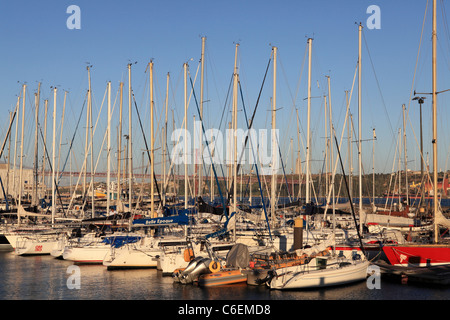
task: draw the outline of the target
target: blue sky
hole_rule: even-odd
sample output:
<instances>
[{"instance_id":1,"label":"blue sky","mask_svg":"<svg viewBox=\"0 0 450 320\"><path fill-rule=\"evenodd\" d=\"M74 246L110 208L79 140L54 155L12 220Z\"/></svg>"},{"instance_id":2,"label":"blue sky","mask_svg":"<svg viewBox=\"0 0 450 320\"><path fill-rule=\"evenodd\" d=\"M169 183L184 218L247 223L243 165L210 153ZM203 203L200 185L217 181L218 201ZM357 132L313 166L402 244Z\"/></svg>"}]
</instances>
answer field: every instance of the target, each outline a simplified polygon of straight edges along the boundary
<instances>
[{"instance_id":1,"label":"blue sky","mask_svg":"<svg viewBox=\"0 0 450 320\"><path fill-rule=\"evenodd\" d=\"M200 57L202 36L206 36L205 122L208 127L219 127L233 68L235 43L239 43L239 70L248 115L253 111L272 46L278 47L277 102L277 123L289 172L291 165L289 141L294 138L294 152L297 152L295 109L299 110L303 144L306 136L306 103L307 65L302 69L308 36L313 38L312 75L314 97L322 97L326 90L326 75L331 77L333 120L340 137L345 111L345 90L351 90L357 59L359 22L363 23L363 139L371 139L373 127L377 131L375 171L391 172L398 130L402 125L402 103L407 106L409 113L407 129L409 169L420 169L416 136L419 140L419 116L417 102L409 100L412 86L426 1L347 0L289 1L218 1L214 0L204 1L50 1L3 1L0 5L0 58L1 136L3 140L8 122L8 112L13 109L24 82L28 85L27 104L26 154L33 154L33 98L38 82L42 82L41 101L49 98L49 106L54 106L50 86L58 86L58 127L61 118L64 90L68 91L63 140L68 141L73 135L87 88L87 62L92 66L91 71L94 100L94 120L98 117L108 81L112 82L113 100L121 80L127 88L127 63L138 62L132 66L132 83L144 127L148 130L149 125L147 64L152 58L154 63L156 118L160 122L164 103L166 75L170 71L171 80L170 108L174 110L176 126L180 126L184 114L182 68L184 62L189 62L191 74L195 75ZM414 87L419 92L431 92L431 2L429 5ZM324 149L323 98L313 98L312 105L313 172L321 169ZM272 74L270 70L262 95L255 128L270 128L270 98L272 94ZM439 58L448 60L449 36L442 20L445 15L439 12ZM431 152L431 97L424 104L424 124L425 152ZM65 12L69 5L78 5L81 11L81 30L69 30L65 22L71 15ZM370 16L366 11L370 5L378 5L381 11L381 29L369 29L365 23ZM84 116L75 140L78 154L76 161L79 167L84 155ZM447 169L448 140L445 131L440 133L440 169ZM106 126L106 102L104 102L95 141L97 156ZM136 160L145 147L135 114L133 129ZM450 88L447 62L440 62L438 90ZM372 142L365 142L363 148L365 172L372 171ZM448 116L443 107L439 117L439 129L445 129ZM355 86L351 109L357 126L357 99ZM114 110L113 148L115 148L118 107ZM197 112L193 101L189 108L189 122ZM449 100L445 93L439 96L442 106ZM128 108L126 91L124 91L124 109ZM244 127L243 114L239 112L240 126ZM127 133L127 117L123 129ZM231 114L225 112L228 122ZM68 151L63 145L62 154Z\"/></svg>"}]
</instances>

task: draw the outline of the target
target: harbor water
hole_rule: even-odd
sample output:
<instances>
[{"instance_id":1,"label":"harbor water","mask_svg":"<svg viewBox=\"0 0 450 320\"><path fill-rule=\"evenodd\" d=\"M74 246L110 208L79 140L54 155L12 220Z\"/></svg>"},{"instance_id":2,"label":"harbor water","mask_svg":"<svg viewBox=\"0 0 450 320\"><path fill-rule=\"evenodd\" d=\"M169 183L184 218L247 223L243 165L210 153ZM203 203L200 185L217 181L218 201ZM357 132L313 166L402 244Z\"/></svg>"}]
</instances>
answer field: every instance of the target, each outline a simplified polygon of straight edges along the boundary
<instances>
[{"instance_id":1,"label":"harbor water","mask_svg":"<svg viewBox=\"0 0 450 320\"><path fill-rule=\"evenodd\" d=\"M161 272L155 269L115 270L108 270L104 265L82 265L74 266L71 261L59 260L49 255L35 256L18 256L10 251L0 251L0 300L95 300L188 301L206 301L229 300L237 301L252 300L278 301L349 300L450 300L450 286L442 286L414 284L410 283L404 284L381 278L379 282L379 286L371 289L367 282L323 289L283 291L271 290L264 286L251 286L246 284L204 288L196 285L185 285L173 282L171 276L162 276Z\"/></svg>"}]
</instances>

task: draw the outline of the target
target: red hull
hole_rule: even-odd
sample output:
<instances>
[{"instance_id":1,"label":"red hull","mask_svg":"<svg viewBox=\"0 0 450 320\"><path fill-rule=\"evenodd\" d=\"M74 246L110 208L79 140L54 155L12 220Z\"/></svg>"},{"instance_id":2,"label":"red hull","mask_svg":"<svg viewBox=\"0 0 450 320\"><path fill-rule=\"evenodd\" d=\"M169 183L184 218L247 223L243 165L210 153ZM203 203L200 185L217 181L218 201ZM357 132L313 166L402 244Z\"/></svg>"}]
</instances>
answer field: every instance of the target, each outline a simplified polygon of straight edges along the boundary
<instances>
[{"instance_id":1,"label":"red hull","mask_svg":"<svg viewBox=\"0 0 450 320\"><path fill-rule=\"evenodd\" d=\"M393 246L384 246L383 250L390 264L400 266L424 266L441 265L450 264L450 245L432 245L415 245Z\"/></svg>"}]
</instances>

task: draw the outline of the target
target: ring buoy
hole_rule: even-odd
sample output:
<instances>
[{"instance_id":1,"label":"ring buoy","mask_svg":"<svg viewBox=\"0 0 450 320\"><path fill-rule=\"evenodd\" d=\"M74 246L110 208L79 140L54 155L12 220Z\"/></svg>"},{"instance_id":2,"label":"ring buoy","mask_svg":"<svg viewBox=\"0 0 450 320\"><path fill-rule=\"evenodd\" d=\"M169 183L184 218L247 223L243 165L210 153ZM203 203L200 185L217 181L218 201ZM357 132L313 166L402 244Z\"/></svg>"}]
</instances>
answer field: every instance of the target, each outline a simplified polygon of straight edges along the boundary
<instances>
[{"instance_id":1,"label":"ring buoy","mask_svg":"<svg viewBox=\"0 0 450 320\"><path fill-rule=\"evenodd\" d=\"M209 266L209 270L213 273L220 271L221 266L219 262L213 260L213 261L210 262Z\"/></svg>"}]
</instances>

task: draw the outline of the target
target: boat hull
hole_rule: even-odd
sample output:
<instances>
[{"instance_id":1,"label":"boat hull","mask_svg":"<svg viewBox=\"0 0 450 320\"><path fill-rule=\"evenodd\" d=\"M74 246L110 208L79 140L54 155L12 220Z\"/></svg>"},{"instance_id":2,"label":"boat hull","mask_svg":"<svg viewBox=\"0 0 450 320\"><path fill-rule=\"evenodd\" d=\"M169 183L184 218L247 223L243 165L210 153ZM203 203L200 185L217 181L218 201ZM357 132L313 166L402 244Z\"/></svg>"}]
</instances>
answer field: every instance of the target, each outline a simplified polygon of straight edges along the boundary
<instances>
[{"instance_id":1,"label":"boat hull","mask_svg":"<svg viewBox=\"0 0 450 320\"><path fill-rule=\"evenodd\" d=\"M14 253L17 255L49 255L57 245L59 241L39 241L29 240L24 242L18 246L16 246Z\"/></svg>"},{"instance_id":2,"label":"boat hull","mask_svg":"<svg viewBox=\"0 0 450 320\"><path fill-rule=\"evenodd\" d=\"M125 246L124 247L117 249L110 250L105 256L103 261L103 265L107 266L107 270L120 269L147 268L157 268L158 258L162 251L158 249L136 249Z\"/></svg>"},{"instance_id":3,"label":"boat hull","mask_svg":"<svg viewBox=\"0 0 450 320\"><path fill-rule=\"evenodd\" d=\"M198 285L207 287L214 286L228 285L247 282L247 275L240 272L240 270L224 270L218 272L200 275L198 279Z\"/></svg>"},{"instance_id":4,"label":"boat hull","mask_svg":"<svg viewBox=\"0 0 450 320\"><path fill-rule=\"evenodd\" d=\"M73 261L74 263L85 264L102 264L105 256L110 251L110 245L105 245L103 246L81 247L68 247L64 250L63 257L64 260Z\"/></svg>"},{"instance_id":5,"label":"boat hull","mask_svg":"<svg viewBox=\"0 0 450 320\"><path fill-rule=\"evenodd\" d=\"M370 262L366 260L355 264L351 264L343 267L337 268L319 270L294 272L288 275L281 275L273 278L270 283L270 289L298 289L317 288L342 285L357 282L366 279L367 275L367 269L370 263Z\"/></svg>"},{"instance_id":6,"label":"boat hull","mask_svg":"<svg viewBox=\"0 0 450 320\"><path fill-rule=\"evenodd\" d=\"M429 266L446 265L450 264L450 245L430 245L413 245L391 246L384 246L383 250L390 264L396 266L418 266L422 267Z\"/></svg>"}]
</instances>

